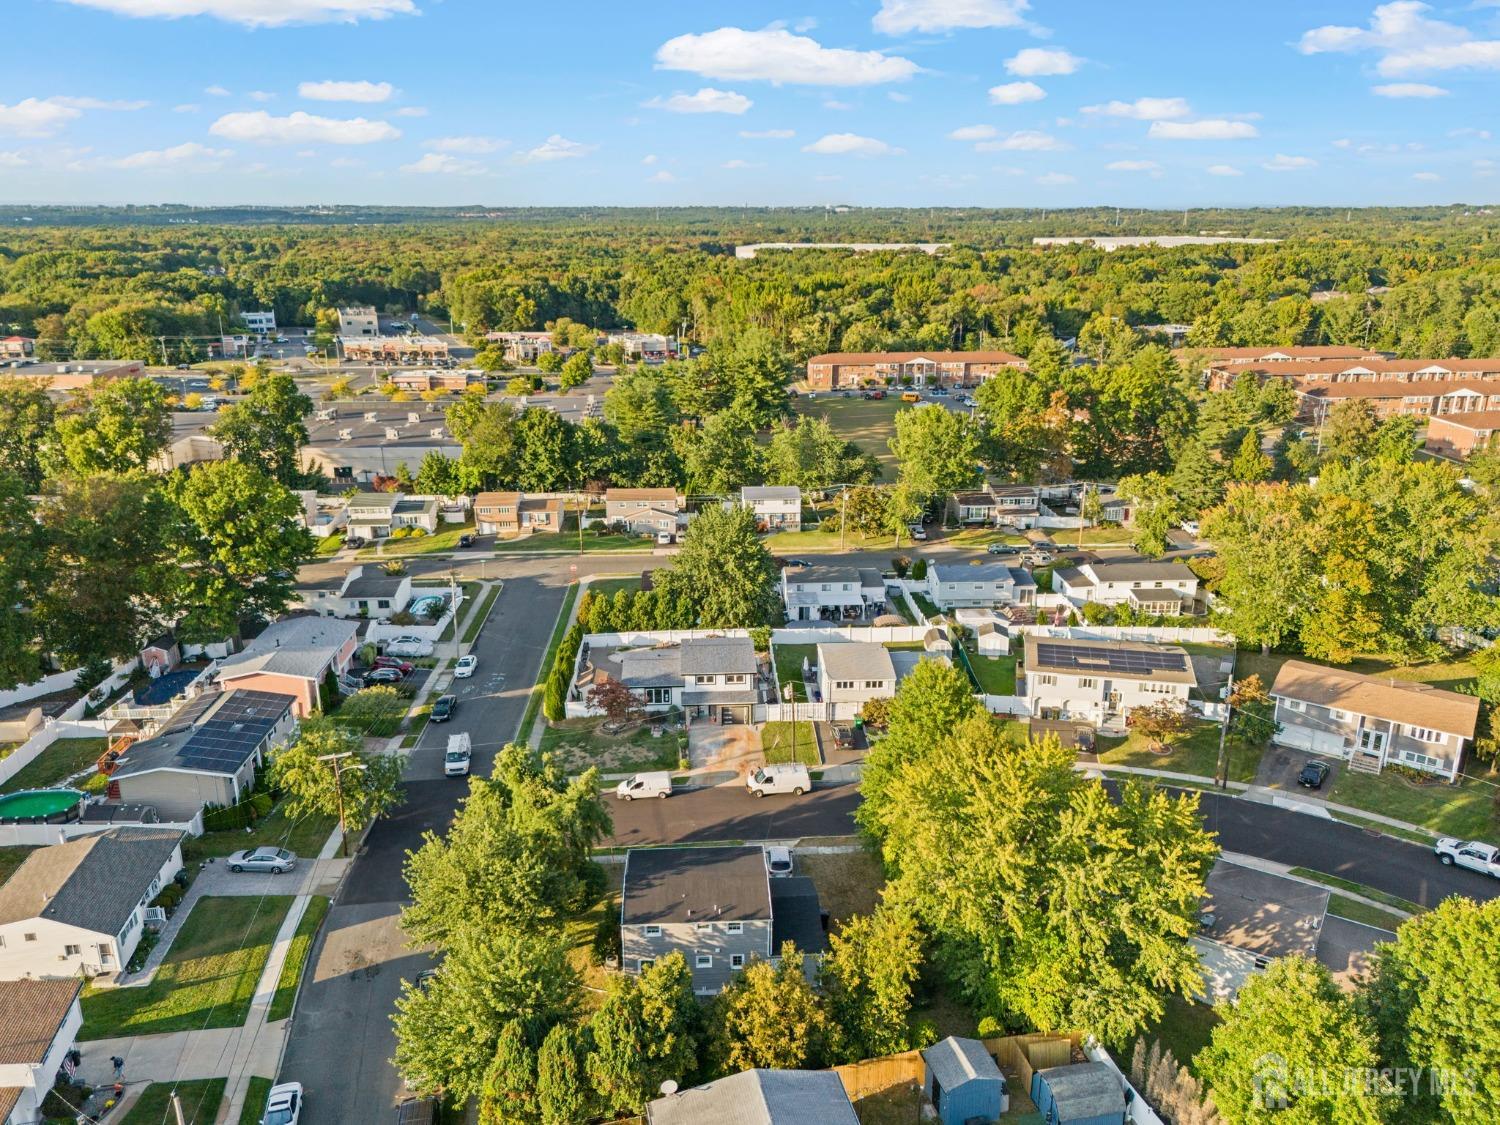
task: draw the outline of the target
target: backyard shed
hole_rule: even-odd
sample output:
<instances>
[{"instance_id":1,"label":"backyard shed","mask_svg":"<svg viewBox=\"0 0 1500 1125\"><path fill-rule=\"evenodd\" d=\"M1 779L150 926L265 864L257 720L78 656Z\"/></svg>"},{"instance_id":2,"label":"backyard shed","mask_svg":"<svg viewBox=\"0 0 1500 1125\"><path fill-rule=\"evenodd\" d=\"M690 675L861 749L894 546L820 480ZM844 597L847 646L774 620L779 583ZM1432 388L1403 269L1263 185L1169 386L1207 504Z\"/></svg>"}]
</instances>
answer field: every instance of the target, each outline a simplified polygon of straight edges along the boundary
<instances>
[{"instance_id":1,"label":"backyard shed","mask_svg":"<svg viewBox=\"0 0 1500 1125\"><path fill-rule=\"evenodd\" d=\"M921 1051L924 1064L924 1091L943 1125L964 1125L975 1120L989 1122L998 1121L1008 1107L1008 1093L1004 1077L982 1043L978 1040L951 1036Z\"/></svg>"},{"instance_id":2,"label":"backyard shed","mask_svg":"<svg viewBox=\"0 0 1500 1125\"><path fill-rule=\"evenodd\" d=\"M1104 1062L1088 1062L1050 1068L1036 1072L1032 1080L1031 1097L1047 1125L1124 1125L1126 1102L1121 1082L1116 1072Z\"/></svg>"}]
</instances>

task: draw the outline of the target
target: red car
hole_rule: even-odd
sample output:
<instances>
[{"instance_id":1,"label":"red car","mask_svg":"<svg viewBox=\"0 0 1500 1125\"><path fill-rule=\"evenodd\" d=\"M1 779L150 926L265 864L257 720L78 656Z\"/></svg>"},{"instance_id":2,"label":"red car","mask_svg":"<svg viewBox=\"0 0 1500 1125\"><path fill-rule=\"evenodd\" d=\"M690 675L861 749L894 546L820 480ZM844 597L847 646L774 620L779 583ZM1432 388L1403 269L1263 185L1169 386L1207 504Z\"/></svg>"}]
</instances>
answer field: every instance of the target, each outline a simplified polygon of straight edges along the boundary
<instances>
[{"instance_id":1,"label":"red car","mask_svg":"<svg viewBox=\"0 0 1500 1125\"><path fill-rule=\"evenodd\" d=\"M885 390L877 389L872 390L868 390L863 393L862 397L868 400L882 400L886 398L887 394Z\"/></svg>"},{"instance_id":2,"label":"red car","mask_svg":"<svg viewBox=\"0 0 1500 1125\"><path fill-rule=\"evenodd\" d=\"M374 668L391 668L400 671L403 676L411 673L415 666L409 662L392 656L377 656L373 663Z\"/></svg>"}]
</instances>

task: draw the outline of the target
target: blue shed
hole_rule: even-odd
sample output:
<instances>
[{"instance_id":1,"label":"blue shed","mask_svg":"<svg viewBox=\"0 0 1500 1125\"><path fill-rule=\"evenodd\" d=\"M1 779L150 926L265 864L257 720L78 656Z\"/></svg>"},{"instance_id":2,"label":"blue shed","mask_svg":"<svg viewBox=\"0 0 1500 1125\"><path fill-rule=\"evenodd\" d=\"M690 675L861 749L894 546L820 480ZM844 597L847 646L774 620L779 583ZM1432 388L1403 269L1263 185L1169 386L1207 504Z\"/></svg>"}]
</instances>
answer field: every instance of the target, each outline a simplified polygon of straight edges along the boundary
<instances>
[{"instance_id":1,"label":"blue shed","mask_svg":"<svg viewBox=\"0 0 1500 1125\"><path fill-rule=\"evenodd\" d=\"M1033 1074L1031 1096L1046 1125L1124 1125L1126 1102L1120 1078L1112 1068L1101 1062L1086 1062L1041 1070Z\"/></svg>"},{"instance_id":2,"label":"blue shed","mask_svg":"<svg viewBox=\"0 0 1500 1125\"><path fill-rule=\"evenodd\" d=\"M951 1036L921 1051L924 1062L924 1091L943 1125L966 1125L970 1122L997 1122L1009 1105L1005 1079L994 1060L978 1040Z\"/></svg>"}]
</instances>

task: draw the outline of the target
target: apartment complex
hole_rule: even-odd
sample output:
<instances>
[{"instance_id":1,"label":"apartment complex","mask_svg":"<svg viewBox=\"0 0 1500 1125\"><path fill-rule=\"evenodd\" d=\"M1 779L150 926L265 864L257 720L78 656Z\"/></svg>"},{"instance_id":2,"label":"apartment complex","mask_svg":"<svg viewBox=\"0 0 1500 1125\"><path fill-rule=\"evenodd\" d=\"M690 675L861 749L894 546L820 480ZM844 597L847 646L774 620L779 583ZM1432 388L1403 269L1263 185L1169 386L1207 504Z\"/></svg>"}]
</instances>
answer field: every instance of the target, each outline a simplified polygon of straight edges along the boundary
<instances>
[{"instance_id":1,"label":"apartment complex","mask_svg":"<svg viewBox=\"0 0 1500 1125\"><path fill-rule=\"evenodd\" d=\"M1202 374L1209 389L1225 390L1246 373L1261 379L1282 378L1289 382L1299 397L1299 414L1304 420L1321 423L1334 404L1355 399L1368 402L1378 417L1402 414L1424 417L1440 417L1500 409L1500 358L1405 359L1369 358L1312 359L1286 355L1278 360L1238 358L1208 361Z\"/></svg>"},{"instance_id":2,"label":"apartment complex","mask_svg":"<svg viewBox=\"0 0 1500 1125\"><path fill-rule=\"evenodd\" d=\"M1441 456L1464 460L1473 453L1486 448L1491 442L1493 433L1500 428L1500 409L1488 409L1476 411L1443 415L1431 418L1428 423L1424 445L1428 451Z\"/></svg>"},{"instance_id":3,"label":"apartment complex","mask_svg":"<svg viewBox=\"0 0 1500 1125\"><path fill-rule=\"evenodd\" d=\"M807 385L813 389L837 389L909 384L915 387L974 387L1004 368L1026 369L1026 361L1021 357L1004 351L933 351L914 352L830 353L811 357L807 362Z\"/></svg>"}]
</instances>

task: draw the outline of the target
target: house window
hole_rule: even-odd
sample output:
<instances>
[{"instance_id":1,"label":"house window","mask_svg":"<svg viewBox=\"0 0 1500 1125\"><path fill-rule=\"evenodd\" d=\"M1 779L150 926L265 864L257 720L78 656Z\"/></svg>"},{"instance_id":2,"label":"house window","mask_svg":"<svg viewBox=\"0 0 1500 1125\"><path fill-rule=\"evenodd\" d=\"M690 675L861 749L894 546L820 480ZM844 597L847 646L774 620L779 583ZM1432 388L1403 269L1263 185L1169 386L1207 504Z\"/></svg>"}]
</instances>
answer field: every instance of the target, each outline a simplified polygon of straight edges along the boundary
<instances>
[{"instance_id":1,"label":"house window","mask_svg":"<svg viewBox=\"0 0 1500 1125\"><path fill-rule=\"evenodd\" d=\"M697 922L694 928L699 932L705 932L712 931L713 927L713 923L709 922Z\"/></svg>"},{"instance_id":2,"label":"house window","mask_svg":"<svg viewBox=\"0 0 1500 1125\"><path fill-rule=\"evenodd\" d=\"M644 696L646 704L668 704L672 703L671 687L644 688Z\"/></svg>"},{"instance_id":3,"label":"house window","mask_svg":"<svg viewBox=\"0 0 1500 1125\"><path fill-rule=\"evenodd\" d=\"M866 690L879 690L883 685L883 681L875 680L866 680L863 685Z\"/></svg>"},{"instance_id":4,"label":"house window","mask_svg":"<svg viewBox=\"0 0 1500 1125\"><path fill-rule=\"evenodd\" d=\"M1351 717L1350 713L1334 708L1329 708L1329 714L1332 719L1340 721L1346 721Z\"/></svg>"},{"instance_id":5,"label":"house window","mask_svg":"<svg viewBox=\"0 0 1500 1125\"><path fill-rule=\"evenodd\" d=\"M724 677L725 684L730 685L742 685L748 682L748 676L744 674L731 674Z\"/></svg>"},{"instance_id":6,"label":"house window","mask_svg":"<svg viewBox=\"0 0 1500 1125\"><path fill-rule=\"evenodd\" d=\"M730 954L730 960L731 968L736 969L740 969L744 967L746 957L742 954Z\"/></svg>"},{"instance_id":7,"label":"house window","mask_svg":"<svg viewBox=\"0 0 1500 1125\"><path fill-rule=\"evenodd\" d=\"M836 690L853 690L855 686L854 681L836 681L834 685Z\"/></svg>"},{"instance_id":8,"label":"house window","mask_svg":"<svg viewBox=\"0 0 1500 1125\"><path fill-rule=\"evenodd\" d=\"M1080 678L1077 685L1082 689L1092 689L1098 686L1097 680L1092 678Z\"/></svg>"},{"instance_id":9,"label":"house window","mask_svg":"<svg viewBox=\"0 0 1500 1125\"><path fill-rule=\"evenodd\" d=\"M638 962L638 969L643 972L651 968L654 964L654 959L640 959Z\"/></svg>"},{"instance_id":10,"label":"house window","mask_svg":"<svg viewBox=\"0 0 1500 1125\"><path fill-rule=\"evenodd\" d=\"M726 925L726 933L731 934L741 934L743 931L743 922L728 922Z\"/></svg>"},{"instance_id":11,"label":"house window","mask_svg":"<svg viewBox=\"0 0 1500 1125\"><path fill-rule=\"evenodd\" d=\"M662 931L660 925L649 924L644 926L644 934L649 937L660 936Z\"/></svg>"},{"instance_id":12,"label":"house window","mask_svg":"<svg viewBox=\"0 0 1500 1125\"><path fill-rule=\"evenodd\" d=\"M64 956L79 956L81 953L81 946L74 944L68 944L64 946Z\"/></svg>"},{"instance_id":13,"label":"house window","mask_svg":"<svg viewBox=\"0 0 1500 1125\"><path fill-rule=\"evenodd\" d=\"M696 685L713 685L716 681L716 677L712 675L698 675L691 678Z\"/></svg>"},{"instance_id":14,"label":"house window","mask_svg":"<svg viewBox=\"0 0 1500 1125\"><path fill-rule=\"evenodd\" d=\"M389 608L391 602L387 599L379 599L376 604L378 608Z\"/></svg>"},{"instance_id":15,"label":"house window","mask_svg":"<svg viewBox=\"0 0 1500 1125\"><path fill-rule=\"evenodd\" d=\"M694 968L713 968L713 955L695 954Z\"/></svg>"},{"instance_id":16,"label":"house window","mask_svg":"<svg viewBox=\"0 0 1500 1125\"><path fill-rule=\"evenodd\" d=\"M1037 674L1032 677L1038 685L1045 686L1051 686L1056 684L1056 676L1049 674Z\"/></svg>"},{"instance_id":17,"label":"house window","mask_svg":"<svg viewBox=\"0 0 1500 1125\"><path fill-rule=\"evenodd\" d=\"M1419 741L1427 743L1438 743L1444 740L1443 734L1432 729L1407 726L1406 731L1411 737Z\"/></svg>"},{"instance_id":18,"label":"house window","mask_svg":"<svg viewBox=\"0 0 1500 1125\"><path fill-rule=\"evenodd\" d=\"M1305 704L1302 700L1285 699L1280 702L1290 711L1300 713L1305 710Z\"/></svg>"},{"instance_id":19,"label":"house window","mask_svg":"<svg viewBox=\"0 0 1500 1125\"><path fill-rule=\"evenodd\" d=\"M32 932L23 934L23 940L26 942L34 942L38 939L36 933Z\"/></svg>"}]
</instances>

